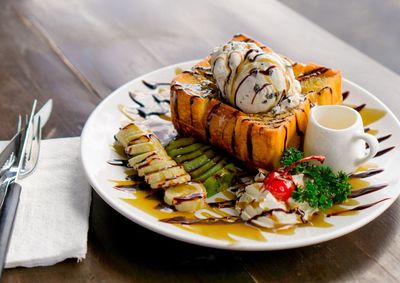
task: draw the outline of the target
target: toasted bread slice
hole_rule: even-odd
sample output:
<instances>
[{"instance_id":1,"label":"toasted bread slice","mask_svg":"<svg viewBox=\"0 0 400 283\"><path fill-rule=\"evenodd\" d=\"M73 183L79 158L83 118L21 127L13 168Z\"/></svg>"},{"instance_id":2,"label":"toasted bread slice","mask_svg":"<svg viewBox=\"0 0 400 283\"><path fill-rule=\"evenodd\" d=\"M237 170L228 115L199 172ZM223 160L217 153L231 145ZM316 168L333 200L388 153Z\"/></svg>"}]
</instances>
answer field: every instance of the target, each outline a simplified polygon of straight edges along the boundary
<instances>
[{"instance_id":1,"label":"toasted bread slice","mask_svg":"<svg viewBox=\"0 0 400 283\"><path fill-rule=\"evenodd\" d=\"M191 136L210 143L220 148L231 155L253 166L268 169L278 168L281 156L285 148L290 146L301 147L308 120L311 104L336 104L342 102L341 85L341 73L315 64L305 65L294 63L293 66L295 74L302 86L302 92L307 94L307 99L297 107L276 116L271 113L259 114L247 114L225 103L219 99L216 85L212 75L208 56L193 67L192 71L186 71L176 76L171 85L171 110L173 124L180 134ZM253 42L268 52L272 49L242 35L237 35L232 40Z\"/></svg>"}]
</instances>

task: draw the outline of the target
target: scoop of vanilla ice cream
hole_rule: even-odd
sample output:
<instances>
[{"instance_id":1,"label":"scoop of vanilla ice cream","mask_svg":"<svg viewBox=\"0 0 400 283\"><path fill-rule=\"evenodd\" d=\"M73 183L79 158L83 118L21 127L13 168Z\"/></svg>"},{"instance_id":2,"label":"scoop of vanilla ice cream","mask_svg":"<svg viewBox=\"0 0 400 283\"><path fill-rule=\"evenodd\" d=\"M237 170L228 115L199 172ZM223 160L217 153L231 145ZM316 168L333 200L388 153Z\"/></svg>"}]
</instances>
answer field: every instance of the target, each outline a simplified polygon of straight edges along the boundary
<instances>
[{"instance_id":1,"label":"scoop of vanilla ice cream","mask_svg":"<svg viewBox=\"0 0 400 283\"><path fill-rule=\"evenodd\" d=\"M288 107L300 103L299 95L301 92L301 87L299 82L295 78L291 64L288 60L273 52L266 52L253 43L231 41L224 45L215 49L211 55L210 63L212 67L213 75L223 98L230 104L240 109L246 113L261 113L270 111L286 98L293 96L289 104L278 108L275 112L283 111Z\"/></svg>"}]
</instances>

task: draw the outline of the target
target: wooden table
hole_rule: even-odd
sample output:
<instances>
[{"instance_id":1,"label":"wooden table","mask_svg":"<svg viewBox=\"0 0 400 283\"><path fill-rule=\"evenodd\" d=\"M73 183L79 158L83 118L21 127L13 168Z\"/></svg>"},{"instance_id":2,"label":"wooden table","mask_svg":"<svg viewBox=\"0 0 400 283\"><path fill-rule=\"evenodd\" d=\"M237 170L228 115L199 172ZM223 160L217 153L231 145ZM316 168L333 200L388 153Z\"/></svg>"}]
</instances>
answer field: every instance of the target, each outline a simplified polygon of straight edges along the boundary
<instances>
[{"instance_id":1,"label":"wooden table","mask_svg":"<svg viewBox=\"0 0 400 283\"><path fill-rule=\"evenodd\" d=\"M234 34L244 32L299 61L314 61L343 70L345 76L362 85L385 101L396 114L400 115L400 77L273 0L235 1L176 1L80 0L58 1L54 0L22 1L5 0L0 11L0 97L1 139L9 139L13 134L16 114L28 111L32 100L37 97L41 104L50 97L55 101L54 113L45 130L45 138L79 136L90 113L101 100L119 86L137 76L166 65L202 57ZM155 282L159 281L186 282L196 281L209 282L251 282L255 281L306 282L343 281L378 282L400 282L400 201L396 202L379 218L355 232L325 243L291 250L270 252L230 252L199 247L179 242L159 235L140 227L116 212L93 192L90 222L88 257L81 263L69 260L50 267L8 269L3 276L3 282Z\"/></svg>"}]
</instances>

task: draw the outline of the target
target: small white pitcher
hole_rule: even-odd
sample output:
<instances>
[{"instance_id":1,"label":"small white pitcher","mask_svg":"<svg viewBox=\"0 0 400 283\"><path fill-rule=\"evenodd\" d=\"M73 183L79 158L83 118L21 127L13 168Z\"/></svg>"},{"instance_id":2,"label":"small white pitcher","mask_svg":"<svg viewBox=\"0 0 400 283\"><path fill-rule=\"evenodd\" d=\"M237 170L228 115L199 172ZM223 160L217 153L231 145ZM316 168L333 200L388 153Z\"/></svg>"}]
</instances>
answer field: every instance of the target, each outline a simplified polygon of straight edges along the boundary
<instances>
[{"instance_id":1,"label":"small white pitcher","mask_svg":"<svg viewBox=\"0 0 400 283\"><path fill-rule=\"evenodd\" d=\"M374 157L378 150L379 146L378 140L374 136L364 133L364 129L362 119L359 113L352 108L341 105L329 105L327 106L316 106L312 108L305 136L304 149L305 156L316 155L324 155L326 158L324 165L330 166L334 172L342 171L346 173L351 173L359 166ZM365 143L369 145L369 149L366 148Z\"/></svg>"}]
</instances>

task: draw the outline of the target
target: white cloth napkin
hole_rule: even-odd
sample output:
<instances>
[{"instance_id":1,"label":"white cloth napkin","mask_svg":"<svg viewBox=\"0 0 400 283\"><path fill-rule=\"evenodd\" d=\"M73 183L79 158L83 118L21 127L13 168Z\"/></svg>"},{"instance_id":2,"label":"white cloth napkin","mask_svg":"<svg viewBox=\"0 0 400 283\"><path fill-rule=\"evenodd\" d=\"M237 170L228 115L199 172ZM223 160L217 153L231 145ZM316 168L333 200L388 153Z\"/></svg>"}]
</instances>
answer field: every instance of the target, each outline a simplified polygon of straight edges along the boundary
<instances>
[{"instance_id":1,"label":"white cloth napkin","mask_svg":"<svg viewBox=\"0 0 400 283\"><path fill-rule=\"evenodd\" d=\"M80 141L78 137L47 140L42 141L38 166L33 174L24 179L19 181L22 187L19 205L15 221L14 228L6 260L6 268L21 266L28 267L52 265L68 258L77 258L79 262L85 257L87 249L87 242L88 222L91 198L91 189L86 179L80 158ZM4 147L7 142L0 142L0 148Z\"/></svg>"}]
</instances>

